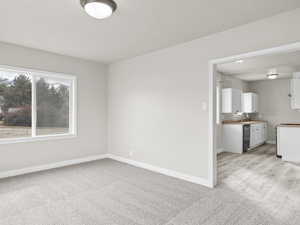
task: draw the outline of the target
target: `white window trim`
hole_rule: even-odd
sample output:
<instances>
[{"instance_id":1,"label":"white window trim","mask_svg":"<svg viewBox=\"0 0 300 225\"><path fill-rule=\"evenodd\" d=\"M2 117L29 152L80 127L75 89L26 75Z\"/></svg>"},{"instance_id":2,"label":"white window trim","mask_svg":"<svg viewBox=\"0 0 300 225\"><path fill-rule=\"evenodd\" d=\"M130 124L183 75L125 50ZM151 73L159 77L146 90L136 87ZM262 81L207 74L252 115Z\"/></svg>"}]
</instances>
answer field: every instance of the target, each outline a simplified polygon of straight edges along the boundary
<instances>
[{"instance_id":1,"label":"white window trim","mask_svg":"<svg viewBox=\"0 0 300 225\"><path fill-rule=\"evenodd\" d=\"M0 69L16 72L20 72L25 73L30 75L32 79L32 134L30 137L10 138L0 139L0 144L7 144L27 142L44 141L50 140L65 139L73 138L77 137L77 77L73 75L61 73L51 72L32 69L4 65L0 65ZM69 99L69 108L72 110L69 110L70 114L69 119L69 133L61 134L39 135L38 137L36 134L36 84L35 82L37 77L41 77L58 78L70 80L72 83L70 90Z\"/></svg>"}]
</instances>

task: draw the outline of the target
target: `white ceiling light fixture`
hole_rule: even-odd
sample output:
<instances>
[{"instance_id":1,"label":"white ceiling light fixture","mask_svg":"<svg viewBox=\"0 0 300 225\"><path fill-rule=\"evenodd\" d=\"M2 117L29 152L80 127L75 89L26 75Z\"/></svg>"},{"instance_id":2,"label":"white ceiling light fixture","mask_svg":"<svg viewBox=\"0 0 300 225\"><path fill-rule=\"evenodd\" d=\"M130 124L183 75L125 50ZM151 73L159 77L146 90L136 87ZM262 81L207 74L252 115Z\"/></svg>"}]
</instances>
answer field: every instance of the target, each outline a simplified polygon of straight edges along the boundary
<instances>
[{"instance_id":1,"label":"white ceiling light fixture","mask_svg":"<svg viewBox=\"0 0 300 225\"><path fill-rule=\"evenodd\" d=\"M82 6L88 15L97 19L102 19L110 17L114 12L117 8L117 4L112 0L80 0L80 2Z\"/></svg>"},{"instance_id":2,"label":"white ceiling light fixture","mask_svg":"<svg viewBox=\"0 0 300 225\"><path fill-rule=\"evenodd\" d=\"M267 78L273 80L273 79L277 79L279 75L276 68L272 68L274 69L271 69L268 71Z\"/></svg>"},{"instance_id":3,"label":"white ceiling light fixture","mask_svg":"<svg viewBox=\"0 0 300 225\"><path fill-rule=\"evenodd\" d=\"M241 60L238 60L234 62L238 63L243 63L245 61Z\"/></svg>"}]
</instances>

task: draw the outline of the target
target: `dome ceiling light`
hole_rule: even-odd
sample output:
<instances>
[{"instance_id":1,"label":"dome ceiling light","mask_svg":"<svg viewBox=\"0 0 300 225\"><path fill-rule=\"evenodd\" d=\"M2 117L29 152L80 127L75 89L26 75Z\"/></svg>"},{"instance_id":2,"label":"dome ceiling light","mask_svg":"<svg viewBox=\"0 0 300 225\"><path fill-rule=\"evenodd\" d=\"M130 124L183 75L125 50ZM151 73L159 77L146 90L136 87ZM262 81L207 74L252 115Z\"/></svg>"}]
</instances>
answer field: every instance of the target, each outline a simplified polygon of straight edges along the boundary
<instances>
[{"instance_id":1,"label":"dome ceiling light","mask_svg":"<svg viewBox=\"0 0 300 225\"><path fill-rule=\"evenodd\" d=\"M80 2L82 6L88 15L97 19L103 19L111 16L116 9L117 9L117 4L112 0L80 0Z\"/></svg>"},{"instance_id":2,"label":"dome ceiling light","mask_svg":"<svg viewBox=\"0 0 300 225\"><path fill-rule=\"evenodd\" d=\"M271 69L268 71L267 78L273 80L273 79L277 79L279 75L276 68L272 68L274 69Z\"/></svg>"},{"instance_id":3,"label":"dome ceiling light","mask_svg":"<svg viewBox=\"0 0 300 225\"><path fill-rule=\"evenodd\" d=\"M238 63L243 63L245 61L243 60L238 60L234 62Z\"/></svg>"}]
</instances>

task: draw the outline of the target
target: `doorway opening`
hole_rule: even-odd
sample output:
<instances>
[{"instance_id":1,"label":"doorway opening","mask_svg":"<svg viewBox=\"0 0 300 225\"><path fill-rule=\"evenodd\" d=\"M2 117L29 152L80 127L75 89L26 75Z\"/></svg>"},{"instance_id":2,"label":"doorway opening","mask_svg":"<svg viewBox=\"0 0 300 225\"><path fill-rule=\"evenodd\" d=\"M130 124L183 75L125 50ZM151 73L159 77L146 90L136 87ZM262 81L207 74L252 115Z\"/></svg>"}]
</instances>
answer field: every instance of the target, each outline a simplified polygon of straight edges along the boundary
<instances>
[{"instance_id":1,"label":"doorway opening","mask_svg":"<svg viewBox=\"0 0 300 225\"><path fill-rule=\"evenodd\" d=\"M221 185L230 180L236 183L238 176L255 178L249 175L254 171L248 170L249 174L243 174L244 168L251 168L251 164L246 164L247 160L256 164L263 159L277 161L280 165L285 162L300 163L300 152L295 150L294 146L299 144L293 141L300 140L300 42L292 44L214 60L209 62L210 72L210 153L209 158L211 186ZM235 171L237 165L241 166L239 171ZM266 173L271 172L266 169ZM258 175L253 172L253 176Z\"/></svg>"}]
</instances>

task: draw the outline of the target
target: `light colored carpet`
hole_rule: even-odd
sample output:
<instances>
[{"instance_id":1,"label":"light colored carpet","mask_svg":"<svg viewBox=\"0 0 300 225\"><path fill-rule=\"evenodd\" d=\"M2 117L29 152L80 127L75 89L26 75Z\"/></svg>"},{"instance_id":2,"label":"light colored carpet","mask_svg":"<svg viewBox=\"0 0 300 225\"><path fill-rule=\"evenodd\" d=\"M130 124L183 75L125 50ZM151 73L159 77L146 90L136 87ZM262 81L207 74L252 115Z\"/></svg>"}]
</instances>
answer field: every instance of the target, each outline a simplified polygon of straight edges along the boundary
<instances>
[{"instance_id":1,"label":"light colored carpet","mask_svg":"<svg viewBox=\"0 0 300 225\"><path fill-rule=\"evenodd\" d=\"M212 189L186 182L110 160L104 160L12 178L0 180L0 225L161 225L275 225L293 225L300 224L300 182L300 166L282 162L274 157L274 146L267 145L250 154L238 155L226 153L219 156L219 184L217 188Z\"/></svg>"}]
</instances>

